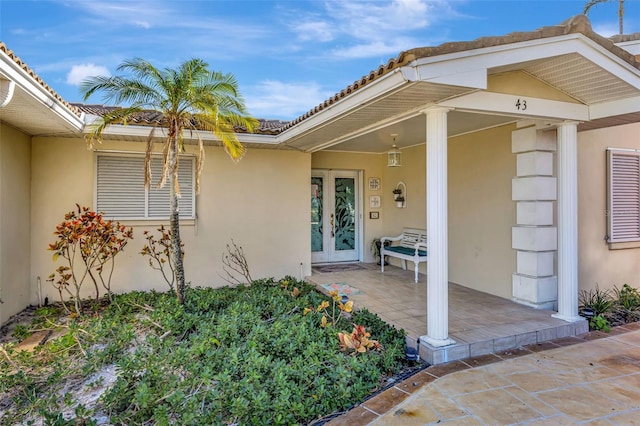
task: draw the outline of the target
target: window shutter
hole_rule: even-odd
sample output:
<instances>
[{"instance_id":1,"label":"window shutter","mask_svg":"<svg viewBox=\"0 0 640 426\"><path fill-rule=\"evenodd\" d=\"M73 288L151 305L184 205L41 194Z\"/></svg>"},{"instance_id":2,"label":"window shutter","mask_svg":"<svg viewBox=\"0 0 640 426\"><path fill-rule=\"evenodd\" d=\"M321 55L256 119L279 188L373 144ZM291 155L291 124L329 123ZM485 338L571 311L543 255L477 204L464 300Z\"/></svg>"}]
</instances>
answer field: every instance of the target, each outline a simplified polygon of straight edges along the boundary
<instances>
[{"instance_id":1,"label":"window shutter","mask_svg":"<svg viewBox=\"0 0 640 426\"><path fill-rule=\"evenodd\" d=\"M170 213L169 196L170 189L168 183L168 181L162 189L157 188L157 183L162 172L162 159L159 157L153 157L151 165L151 169L152 177L154 181L149 192L149 217L154 218L168 218ZM194 180L193 176L194 168L194 158L179 158L178 178L181 194L179 200L180 218L194 218Z\"/></svg>"},{"instance_id":2,"label":"window shutter","mask_svg":"<svg viewBox=\"0 0 640 426\"><path fill-rule=\"evenodd\" d=\"M151 188L147 191L144 186L144 157L140 155L130 155L98 154L97 159L96 196L97 210L105 213L106 217L121 219L168 219L170 210L169 199L169 187L167 183L161 190L156 187L162 172L162 159L159 155L153 157L151 163L152 183ZM186 219L195 218L195 183L194 179L195 161L194 157L181 157L179 161L178 177L181 191L181 198L179 199L180 217Z\"/></svg>"},{"instance_id":3,"label":"window shutter","mask_svg":"<svg viewBox=\"0 0 640 426\"><path fill-rule=\"evenodd\" d=\"M97 193L96 198L97 204L96 208L98 212L103 212L107 217L130 218L145 218L145 212L144 163L144 159L140 157L118 156L110 156L98 155L97 160Z\"/></svg>"},{"instance_id":4,"label":"window shutter","mask_svg":"<svg viewBox=\"0 0 640 426\"><path fill-rule=\"evenodd\" d=\"M640 157L637 153L608 151L608 176L609 184L608 217L608 242L627 242L640 240Z\"/></svg>"}]
</instances>

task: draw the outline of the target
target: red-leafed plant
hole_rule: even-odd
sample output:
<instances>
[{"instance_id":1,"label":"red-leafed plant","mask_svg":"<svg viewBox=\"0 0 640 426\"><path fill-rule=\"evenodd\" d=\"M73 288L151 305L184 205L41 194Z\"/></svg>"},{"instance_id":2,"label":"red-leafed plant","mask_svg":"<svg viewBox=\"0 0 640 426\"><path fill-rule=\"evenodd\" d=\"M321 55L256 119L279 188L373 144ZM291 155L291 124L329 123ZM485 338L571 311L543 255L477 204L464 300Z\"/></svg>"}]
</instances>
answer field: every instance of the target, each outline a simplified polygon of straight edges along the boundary
<instances>
[{"instance_id":1,"label":"red-leafed plant","mask_svg":"<svg viewBox=\"0 0 640 426\"><path fill-rule=\"evenodd\" d=\"M100 296L100 285L105 289L110 300L112 296L110 285L115 263L114 258L126 245L129 239L133 238L133 229L125 227L118 222L104 219L102 214L92 211L87 207L81 207L76 204L77 209L66 214L64 220L57 226L55 231L56 241L49 245L48 249L54 252L52 260L56 261L60 258L65 259L65 264L60 266L49 276L48 281L58 290L62 302L64 293L74 300L76 313L81 314L81 305L80 292L83 284L89 279L93 284L95 289L96 302Z\"/></svg>"}]
</instances>

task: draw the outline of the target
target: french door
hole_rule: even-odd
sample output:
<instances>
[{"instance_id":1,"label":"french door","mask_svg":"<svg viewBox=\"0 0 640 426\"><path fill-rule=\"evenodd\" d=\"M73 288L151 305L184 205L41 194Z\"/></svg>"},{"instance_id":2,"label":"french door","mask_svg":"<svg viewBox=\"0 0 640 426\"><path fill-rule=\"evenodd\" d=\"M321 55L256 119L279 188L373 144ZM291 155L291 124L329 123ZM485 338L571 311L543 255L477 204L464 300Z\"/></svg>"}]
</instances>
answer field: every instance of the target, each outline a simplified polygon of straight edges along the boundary
<instances>
[{"instance_id":1,"label":"french door","mask_svg":"<svg viewBox=\"0 0 640 426\"><path fill-rule=\"evenodd\" d=\"M317 170L313 169L311 180L311 231L312 263L319 263L349 261L358 261L360 256L360 229L359 172L342 170Z\"/></svg>"}]
</instances>

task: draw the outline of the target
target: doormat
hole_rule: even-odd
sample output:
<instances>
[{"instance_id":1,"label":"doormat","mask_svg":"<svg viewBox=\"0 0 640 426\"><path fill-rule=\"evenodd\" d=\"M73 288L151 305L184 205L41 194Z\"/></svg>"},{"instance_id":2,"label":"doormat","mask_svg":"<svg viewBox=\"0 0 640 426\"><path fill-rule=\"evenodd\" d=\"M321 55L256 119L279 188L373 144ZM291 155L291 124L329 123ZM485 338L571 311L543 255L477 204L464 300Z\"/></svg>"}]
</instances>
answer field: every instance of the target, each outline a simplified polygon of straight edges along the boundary
<instances>
[{"instance_id":1,"label":"doormat","mask_svg":"<svg viewBox=\"0 0 640 426\"><path fill-rule=\"evenodd\" d=\"M318 273L325 273L340 272L367 269L358 263L350 263L348 264L337 264L318 266L313 266L312 268L313 272Z\"/></svg>"},{"instance_id":2,"label":"doormat","mask_svg":"<svg viewBox=\"0 0 640 426\"><path fill-rule=\"evenodd\" d=\"M321 284L322 287L329 292L334 291L338 291L339 296L349 296L353 295L362 294L362 291L345 283L332 283L328 284Z\"/></svg>"}]
</instances>

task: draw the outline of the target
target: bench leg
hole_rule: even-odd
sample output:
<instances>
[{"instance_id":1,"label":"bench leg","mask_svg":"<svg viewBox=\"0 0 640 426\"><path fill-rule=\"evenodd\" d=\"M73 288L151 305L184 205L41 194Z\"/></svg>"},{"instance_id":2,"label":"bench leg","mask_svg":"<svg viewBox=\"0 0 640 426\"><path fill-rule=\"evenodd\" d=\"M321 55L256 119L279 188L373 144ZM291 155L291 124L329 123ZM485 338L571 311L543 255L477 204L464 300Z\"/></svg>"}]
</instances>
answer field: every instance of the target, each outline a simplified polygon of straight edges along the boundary
<instances>
[{"instance_id":1,"label":"bench leg","mask_svg":"<svg viewBox=\"0 0 640 426\"><path fill-rule=\"evenodd\" d=\"M415 284L419 283L418 282L418 276L419 264L418 262L414 262L415 268L414 267L415 273Z\"/></svg>"},{"instance_id":2,"label":"bench leg","mask_svg":"<svg viewBox=\"0 0 640 426\"><path fill-rule=\"evenodd\" d=\"M384 270L385 263L384 260L384 256L381 252L380 254L381 262L381 271L383 274Z\"/></svg>"},{"instance_id":3,"label":"bench leg","mask_svg":"<svg viewBox=\"0 0 640 426\"><path fill-rule=\"evenodd\" d=\"M406 270L407 268L407 263L405 259L402 259L402 264L403 270Z\"/></svg>"}]
</instances>

